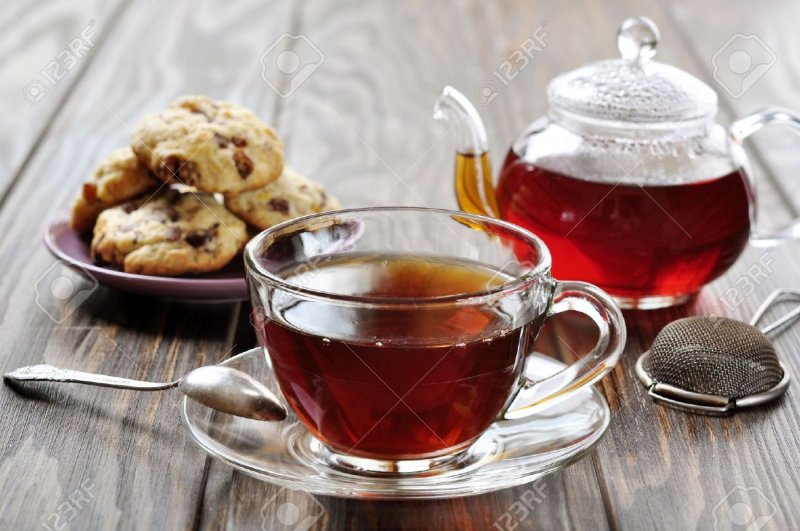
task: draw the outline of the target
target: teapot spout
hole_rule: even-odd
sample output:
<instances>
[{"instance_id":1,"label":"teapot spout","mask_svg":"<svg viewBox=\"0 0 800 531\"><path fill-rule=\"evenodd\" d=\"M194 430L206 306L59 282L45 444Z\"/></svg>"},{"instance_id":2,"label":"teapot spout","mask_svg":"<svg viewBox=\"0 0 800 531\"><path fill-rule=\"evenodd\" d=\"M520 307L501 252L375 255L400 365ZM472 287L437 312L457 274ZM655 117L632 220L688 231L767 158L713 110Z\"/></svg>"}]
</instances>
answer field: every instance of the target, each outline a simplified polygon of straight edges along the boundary
<instances>
[{"instance_id":1,"label":"teapot spout","mask_svg":"<svg viewBox=\"0 0 800 531\"><path fill-rule=\"evenodd\" d=\"M459 153L478 155L488 152L488 141L485 127L476 109L464 95L453 87L448 85L442 91L434 106L434 119L445 121L458 121L455 125L457 142L456 148Z\"/></svg>"},{"instance_id":2,"label":"teapot spout","mask_svg":"<svg viewBox=\"0 0 800 531\"><path fill-rule=\"evenodd\" d=\"M434 106L434 119L453 122L456 136L455 186L459 206L465 212L493 217L500 217L494 190L486 129L476 109L462 93L450 86L446 86Z\"/></svg>"}]
</instances>

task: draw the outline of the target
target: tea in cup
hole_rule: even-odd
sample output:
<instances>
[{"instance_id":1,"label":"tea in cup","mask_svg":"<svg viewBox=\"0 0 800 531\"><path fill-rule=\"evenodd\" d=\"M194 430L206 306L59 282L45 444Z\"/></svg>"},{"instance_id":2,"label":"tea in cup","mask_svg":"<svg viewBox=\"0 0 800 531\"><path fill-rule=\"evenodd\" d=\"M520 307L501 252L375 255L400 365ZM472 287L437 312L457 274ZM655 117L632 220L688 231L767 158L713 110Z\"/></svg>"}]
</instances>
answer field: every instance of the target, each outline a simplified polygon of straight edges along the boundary
<instances>
[{"instance_id":1,"label":"tea in cup","mask_svg":"<svg viewBox=\"0 0 800 531\"><path fill-rule=\"evenodd\" d=\"M531 415L553 399L592 384L615 365L625 342L625 326L619 309L610 297L590 284L552 280L549 251L534 234L503 221L446 210L388 207L317 214L283 223L260 234L248 244L245 254L253 302L263 317L258 334L283 395L299 419L339 463L380 471L410 469L419 470L419 466L403 467L404 462L425 463L432 466L452 458L475 442L495 421ZM572 309L588 315L600 328L599 343L592 353L555 375L536 383L525 379L525 361L547 316Z\"/></svg>"}]
</instances>

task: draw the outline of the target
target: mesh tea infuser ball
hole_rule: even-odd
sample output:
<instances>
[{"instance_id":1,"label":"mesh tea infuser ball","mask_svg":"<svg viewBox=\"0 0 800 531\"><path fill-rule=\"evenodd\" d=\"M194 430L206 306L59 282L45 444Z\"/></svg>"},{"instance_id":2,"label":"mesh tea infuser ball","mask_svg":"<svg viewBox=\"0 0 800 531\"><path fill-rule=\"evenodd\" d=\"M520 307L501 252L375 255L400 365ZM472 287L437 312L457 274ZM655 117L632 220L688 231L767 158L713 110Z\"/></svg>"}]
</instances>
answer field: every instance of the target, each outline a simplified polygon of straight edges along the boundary
<instances>
[{"instance_id":1,"label":"mesh tea infuser ball","mask_svg":"<svg viewBox=\"0 0 800 531\"><path fill-rule=\"evenodd\" d=\"M738 409L762 404L775 399L785 392L790 382L790 373L779 360L772 344L766 335L800 316L800 306L762 330L755 326L769 307L780 297L789 295L800 301L800 294L779 290L770 295L758 310L749 324L729 318L700 316L680 319L665 326L655 339L651 348L640 357L636 365L637 375L647 388L650 396L671 406L709 414L724 414Z\"/></svg>"}]
</instances>

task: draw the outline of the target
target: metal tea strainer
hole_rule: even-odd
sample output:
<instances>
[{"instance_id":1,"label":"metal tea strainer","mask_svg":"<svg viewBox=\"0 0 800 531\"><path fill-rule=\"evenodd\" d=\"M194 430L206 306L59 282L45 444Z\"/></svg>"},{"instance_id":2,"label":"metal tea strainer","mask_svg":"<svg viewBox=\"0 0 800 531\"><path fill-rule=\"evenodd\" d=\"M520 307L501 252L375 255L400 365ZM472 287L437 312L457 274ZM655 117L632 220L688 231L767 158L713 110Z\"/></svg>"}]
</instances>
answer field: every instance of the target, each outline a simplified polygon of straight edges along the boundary
<instances>
[{"instance_id":1,"label":"metal tea strainer","mask_svg":"<svg viewBox=\"0 0 800 531\"><path fill-rule=\"evenodd\" d=\"M648 389L648 395L671 406L708 414L725 414L737 409L759 405L775 399L785 392L790 382L790 373L779 360L767 334L777 330L800 316L800 305L776 321L760 329L756 327L769 307L780 299L800 302L800 293L778 289L770 295L758 309L749 324L729 318L702 316L679 319L665 326L656 337L651 348L640 357L636 365L637 375Z\"/></svg>"}]
</instances>

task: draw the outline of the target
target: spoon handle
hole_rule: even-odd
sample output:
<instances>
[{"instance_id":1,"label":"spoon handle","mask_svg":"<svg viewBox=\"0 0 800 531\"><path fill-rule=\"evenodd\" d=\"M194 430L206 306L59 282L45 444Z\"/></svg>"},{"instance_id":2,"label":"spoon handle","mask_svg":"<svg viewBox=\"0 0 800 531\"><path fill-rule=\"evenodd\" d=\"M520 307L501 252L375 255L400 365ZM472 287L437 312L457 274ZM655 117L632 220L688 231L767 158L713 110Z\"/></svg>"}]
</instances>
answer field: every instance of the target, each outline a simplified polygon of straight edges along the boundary
<instances>
[{"instance_id":1,"label":"spoon handle","mask_svg":"<svg viewBox=\"0 0 800 531\"><path fill-rule=\"evenodd\" d=\"M167 389L177 386L178 382L164 383L142 381L91 373L62 369L49 365L34 365L20 368L4 375L4 379L14 382L27 381L43 381L69 383L76 383L115 388L145 391L155 391Z\"/></svg>"}]
</instances>

